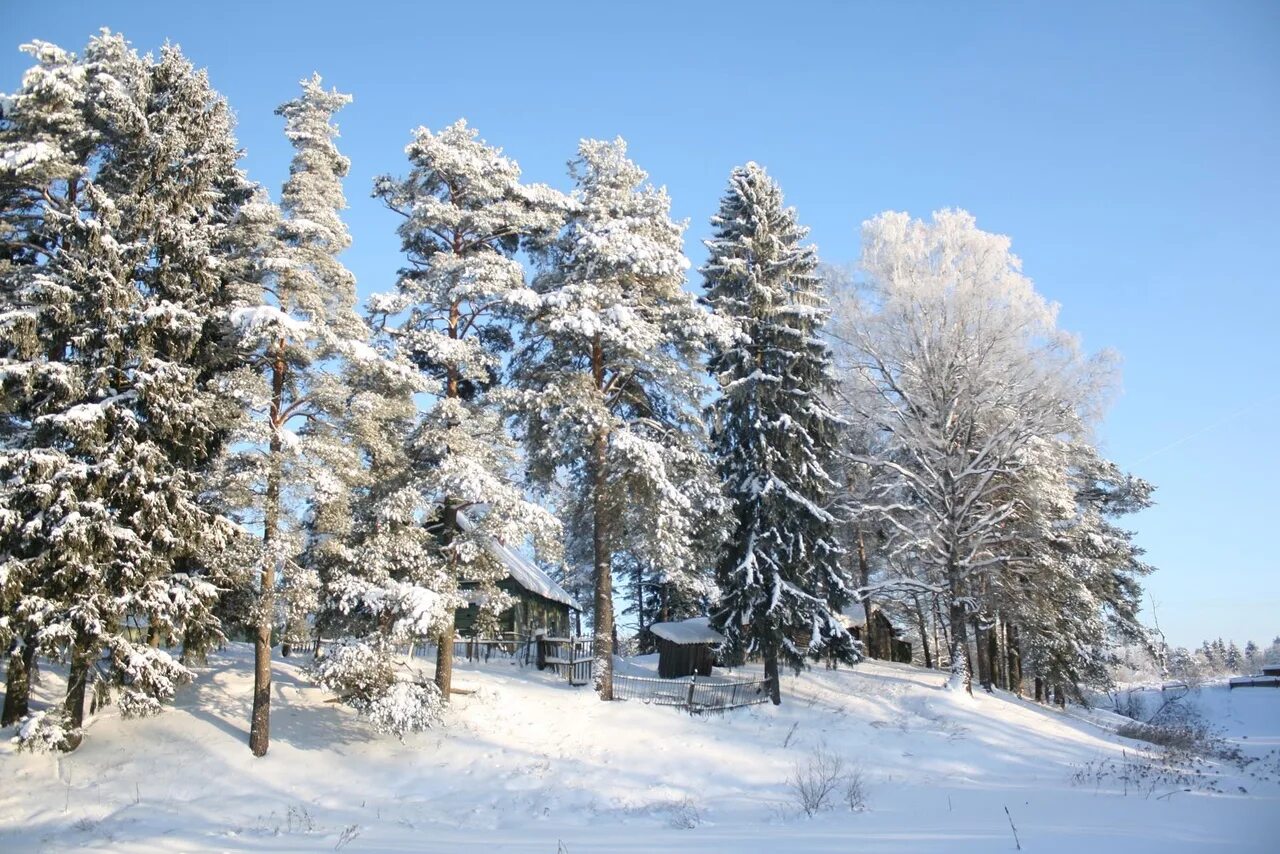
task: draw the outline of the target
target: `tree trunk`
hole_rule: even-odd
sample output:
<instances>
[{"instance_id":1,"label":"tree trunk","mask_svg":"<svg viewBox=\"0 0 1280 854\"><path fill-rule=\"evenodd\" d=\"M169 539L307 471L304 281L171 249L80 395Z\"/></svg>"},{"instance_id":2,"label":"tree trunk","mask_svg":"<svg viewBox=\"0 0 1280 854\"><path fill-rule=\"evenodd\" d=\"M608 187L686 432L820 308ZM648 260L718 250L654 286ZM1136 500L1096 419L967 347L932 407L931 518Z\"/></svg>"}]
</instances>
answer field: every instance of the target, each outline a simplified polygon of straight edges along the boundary
<instances>
[{"instance_id":1,"label":"tree trunk","mask_svg":"<svg viewBox=\"0 0 1280 854\"><path fill-rule=\"evenodd\" d=\"M611 580L611 562L605 529L603 490L603 479L598 472L594 477L593 494L594 630L595 658L597 671L595 676L596 686L601 700L613 700L612 667L614 625ZM596 442L594 456L598 466L597 472L603 468L604 448L604 437L599 437Z\"/></svg>"},{"instance_id":2,"label":"tree trunk","mask_svg":"<svg viewBox=\"0 0 1280 854\"><path fill-rule=\"evenodd\" d=\"M764 675L769 684L770 699L774 705L781 705L778 651L776 647L771 644L763 649L764 669Z\"/></svg>"},{"instance_id":3,"label":"tree trunk","mask_svg":"<svg viewBox=\"0 0 1280 854\"><path fill-rule=\"evenodd\" d=\"M1009 690L1009 676L1007 666L1007 655L1004 649L1005 641L1005 624L997 613L995 626L992 633L990 651L996 678L997 687L1003 690Z\"/></svg>"},{"instance_id":4,"label":"tree trunk","mask_svg":"<svg viewBox=\"0 0 1280 854\"><path fill-rule=\"evenodd\" d=\"M997 669L995 639L995 625L979 616L974 617L974 631L979 677L979 681L983 689L990 693L996 688L997 676Z\"/></svg>"},{"instance_id":5,"label":"tree trunk","mask_svg":"<svg viewBox=\"0 0 1280 854\"><path fill-rule=\"evenodd\" d=\"M962 603L954 598L950 607L951 639L952 646L951 659L951 677L947 687L954 689L963 688L972 695L971 669L969 665L969 656L967 630L967 616Z\"/></svg>"},{"instance_id":6,"label":"tree trunk","mask_svg":"<svg viewBox=\"0 0 1280 854\"><path fill-rule=\"evenodd\" d=\"M635 577L636 610L637 630L636 636L637 646L637 652L642 654L650 652L646 639L646 628L644 620L645 613L644 604L644 594L643 585L644 581L643 566L637 565Z\"/></svg>"},{"instance_id":7,"label":"tree trunk","mask_svg":"<svg viewBox=\"0 0 1280 854\"><path fill-rule=\"evenodd\" d=\"M269 749L271 672L271 640L275 611L276 556L274 552L279 536L279 518L281 510L281 482L280 459L283 449L280 433L286 366L283 356L283 340L277 346L272 376L272 394L270 416L273 427L269 450L269 461L264 511L263 560L260 579L260 596L255 644L254 690L249 742L252 753L261 758Z\"/></svg>"},{"instance_id":8,"label":"tree trunk","mask_svg":"<svg viewBox=\"0 0 1280 854\"><path fill-rule=\"evenodd\" d=\"M991 654L991 643L993 632L989 626L984 625L981 617L974 617L973 628L974 644L978 651L978 681L984 690L989 694L996 685L996 663Z\"/></svg>"},{"instance_id":9,"label":"tree trunk","mask_svg":"<svg viewBox=\"0 0 1280 854\"><path fill-rule=\"evenodd\" d=\"M972 692L972 683L967 634L967 622L968 618L962 597L964 592L960 567L953 556L948 561L947 574L948 590L950 597L950 621L952 652L951 673L948 687L954 690L962 686L971 696Z\"/></svg>"},{"instance_id":10,"label":"tree trunk","mask_svg":"<svg viewBox=\"0 0 1280 854\"><path fill-rule=\"evenodd\" d=\"M594 623L595 681L600 700L613 700L612 664L614 625L612 596L611 557L606 529L605 470L607 447L607 435L601 431L593 441L591 466L593 515ZM604 355L598 334L592 344L592 371L596 387L603 395L604 385Z\"/></svg>"},{"instance_id":11,"label":"tree trunk","mask_svg":"<svg viewBox=\"0 0 1280 854\"><path fill-rule=\"evenodd\" d=\"M451 610L445 617L445 622L437 639L436 671L434 680L444 702L449 702L451 690L454 658L454 638L456 631L456 613ZM444 502L442 538L446 547L451 545L457 530L458 507L447 497ZM450 369L450 388L457 394L455 372ZM456 564L451 554L450 559L452 567L456 573Z\"/></svg>"},{"instance_id":12,"label":"tree trunk","mask_svg":"<svg viewBox=\"0 0 1280 854\"><path fill-rule=\"evenodd\" d=\"M0 725L9 726L29 714L29 703L31 679L34 670L35 658L34 638L29 635L23 639L21 649L15 650L9 659L6 677L6 693Z\"/></svg>"},{"instance_id":13,"label":"tree trunk","mask_svg":"<svg viewBox=\"0 0 1280 854\"><path fill-rule=\"evenodd\" d=\"M441 694L442 702L448 702L451 689L451 680L454 658L455 614L451 612L445 615L445 622L439 635L437 641L436 669L434 681Z\"/></svg>"},{"instance_id":14,"label":"tree trunk","mask_svg":"<svg viewBox=\"0 0 1280 854\"><path fill-rule=\"evenodd\" d=\"M939 667L943 667L942 656L943 650L947 651L949 656L952 649L948 628L944 621L938 594L934 593L933 598L934 632L934 648L938 651ZM949 658L946 666L950 667L952 662ZM937 634L941 630L941 639Z\"/></svg>"},{"instance_id":15,"label":"tree trunk","mask_svg":"<svg viewBox=\"0 0 1280 854\"><path fill-rule=\"evenodd\" d=\"M864 593L861 598L864 611L864 647L869 658L880 659L884 658L881 639L875 625L873 618L873 603L869 593ZM864 589L870 586L869 570L869 563L866 555L863 532L859 529L857 539L857 549L860 584Z\"/></svg>"},{"instance_id":16,"label":"tree trunk","mask_svg":"<svg viewBox=\"0 0 1280 854\"><path fill-rule=\"evenodd\" d=\"M84 708L92 650L84 639L78 636L72 645L67 687L64 704L68 725L68 734L59 748L67 752L74 751L81 743L83 738Z\"/></svg>"},{"instance_id":17,"label":"tree trunk","mask_svg":"<svg viewBox=\"0 0 1280 854\"><path fill-rule=\"evenodd\" d=\"M456 630L456 612L451 611L446 615L444 625L437 638L436 668L434 681L441 694L442 701L448 703L451 693L452 673L455 654L454 641ZM443 544L449 555L450 566L454 580L458 583L456 558L449 550L457 530L458 506L446 495L443 506L442 535ZM445 394L446 398L455 399L460 397L460 373L456 362L447 365ZM449 338L459 340L461 334L460 319L460 303L455 300L450 303L447 332ZM455 230L452 238L455 257L463 252L463 236Z\"/></svg>"},{"instance_id":18,"label":"tree trunk","mask_svg":"<svg viewBox=\"0 0 1280 854\"><path fill-rule=\"evenodd\" d=\"M1006 647L1009 689L1021 698L1022 692L1022 678L1021 655L1019 647L1016 626L1012 623L1005 623L1006 637Z\"/></svg>"},{"instance_id":19,"label":"tree trunk","mask_svg":"<svg viewBox=\"0 0 1280 854\"><path fill-rule=\"evenodd\" d=\"M1037 703L1044 702L1045 700L1045 692L1043 679L1038 675L1034 677L1034 698Z\"/></svg>"},{"instance_id":20,"label":"tree trunk","mask_svg":"<svg viewBox=\"0 0 1280 854\"><path fill-rule=\"evenodd\" d=\"M923 608L922 608L918 594L913 594L913 598L917 617L924 661L924 666L928 669L933 669L933 664L930 648L929 637L929 633Z\"/></svg>"}]
</instances>

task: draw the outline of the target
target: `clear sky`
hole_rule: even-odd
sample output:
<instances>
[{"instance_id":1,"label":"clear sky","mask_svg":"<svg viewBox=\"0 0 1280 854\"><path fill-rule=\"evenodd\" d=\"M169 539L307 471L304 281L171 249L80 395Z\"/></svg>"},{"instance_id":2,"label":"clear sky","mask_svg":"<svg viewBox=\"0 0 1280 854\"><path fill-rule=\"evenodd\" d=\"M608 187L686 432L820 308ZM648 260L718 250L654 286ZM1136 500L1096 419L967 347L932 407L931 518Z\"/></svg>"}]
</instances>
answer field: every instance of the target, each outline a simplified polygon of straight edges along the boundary
<instances>
[{"instance_id":1,"label":"clear sky","mask_svg":"<svg viewBox=\"0 0 1280 854\"><path fill-rule=\"evenodd\" d=\"M676 216L691 220L686 246L695 263L731 166L756 159L777 177L828 262L856 259L859 222L886 208L924 216L941 207L965 207L986 230L1007 233L1041 292L1062 305L1061 322L1093 349L1114 348L1124 356L1124 381L1099 435L1111 458L1158 485L1158 506L1130 520L1158 573L1148 583L1169 640L1188 645L1208 636L1267 642L1280 632L1280 343L1276 253L1280 246L1280 2L943 3L649 2L328 3L0 2L0 91L12 91L29 63L17 44L38 37L77 51L100 26L120 31L145 51L176 41L236 110L249 174L275 191L286 176L289 150L274 110L312 70L356 99L340 116L343 151L353 159L349 220L356 244L344 259L360 279L362 295L392 288L399 261L394 218L368 198L373 175L404 170L403 147L418 124L437 129L462 116L522 164L526 178L568 188L564 165L581 137L626 137L635 160L671 191Z\"/></svg>"}]
</instances>

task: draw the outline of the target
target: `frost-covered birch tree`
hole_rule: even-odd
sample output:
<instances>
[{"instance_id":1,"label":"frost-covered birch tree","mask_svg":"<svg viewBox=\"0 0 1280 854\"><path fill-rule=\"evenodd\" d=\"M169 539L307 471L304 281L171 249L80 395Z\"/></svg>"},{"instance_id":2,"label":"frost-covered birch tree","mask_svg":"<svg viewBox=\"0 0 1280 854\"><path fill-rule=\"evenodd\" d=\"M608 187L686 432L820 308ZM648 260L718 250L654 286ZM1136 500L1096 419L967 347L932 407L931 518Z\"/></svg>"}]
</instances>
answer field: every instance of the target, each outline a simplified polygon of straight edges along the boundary
<instances>
[{"instance_id":1,"label":"frost-covered birch tree","mask_svg":"<svg viewBox=\"0 0 1280 854\"><path fill-rule=\"evenodd\" d=\"M229 108L176 48L166 47L157 58L141 57L119 36L105 32L92 40L80 57L41 41L26 47L36 60L17 93L4 99L0 133L2 300L0 351L5 442L0 455L0 581L5 606L0 631L11 648L10 677L27 678L11 666L24 649L70 662L63 708L23 732L68 750L80 744L87 688L93 681L95 703L107 700L102 688L119 684L125 715L153 714L190 673L167 649L174 643L210 642L220 636L209 612L216 597L216 558L236 536L236 527L212 512L202 499L207 471L238 415L220 386L238 362L229 320L244 294L239 250L241 227L253 190L238 168Z\"/></svg>"},{"instance_id":2,"label":"frost-covered birch tree","mask_svg":"<svg viewBox=\"0 0 1280 854\"><path fill-rule=\"evenodd\" d=\"M601 699L612 699L612 656L614 641L613 576L615 559L629 554L660 570L670 583L708 593L712 591L698 557L700 520L719 511L718 491L705 483L711 469L699 458L705 454L699 371L706 339L716 326L683 288L688 263L681 246L683 226L670 220L670 201L665 191L647 184L647 174L627 158L625 141L583 140L570 169L575 182L573 211L566 229L544 255L528 308L523 344L513 361L512 376L519 393L517 414L532 472L545 485L561 479L570 525L570 555L591 561L594 595L595 676Z\"/></svg>"},{"instance_id":3,"label":"frost-covered birch tree","mask_svg":"<svg viewBox=\"0 0 1280 854\"><path fill-rule=\"evenodd\" d=\"M876 521L887 534L885 548L898 566L909 566L914 577L941 590L949 603L953 686L970 686L967 623L978 607L975 591L989 573L1026 558L1024 543L1008 524L1020 507L1015 484L1029 464L1028 448L1036 440L1079 432L1106 375L1105 361L1083 360L1073 339L1056 328L1056 307L1036 293L1006 237L982 232L964 211L942 211L927 223L900 213L886 213L864 223L861 265L868 298L839 318L833 332L841 342L850 417L865 419L878 434L878 454L853 458L875 470L874 486L859 513Z\"/></svg>"},{"instance_id":4,"label":"frost-covered birch tree","mask_svg":"<svg viewBox=\"0 0 1280 854\"><path fill-rule=\"evenodd\" d=\"M244 307L232 314L251 356L233 387L251 416L237 438L237 452L226 463L222 500L240 509L247 523L261 525L261 547L257 575L258 600L254 615L255 681L249 743L253 754L263 756L269 748L272 635L279 625L285 650L308 637L307 618L316 606L318 580L301 561L301 512L312 502L328 503L345 488L341 473L360 468L349 442L321 426L341 414L349 397L340 367L343 361L368 355L369 329L355 311L355 279L336 257L351 244L341 213L346 204L341 182L349 171L349 160L336 149L333 116L351 97L323 87L318 75L302 82L302 95L277 109L295 153L281 196L281 216L264 204L268 213L260 223L258 304Z\"/></svg>"},{"instance_id":5,"label":"frost-covered birch tree","mask_svg":"<svg viewBox=\"0 0 1280 854\"><path fill-rule=\"evenodd\" d=\"M375 298L372 309L395 325L388 332L398 354L439 385L439 394L412 439L418 486L438 508L433 526L438 534L438 548L426 556L442 564L447 585L439 589L457 603L461 583L475 583L481 610L480 631L492 630L509 599L496 587L506 571L484 546L485 537L521 546L531 537L542 557L558 556L559 524L546 510L524 498L516 444L503 426L503 391L497 384L504 355L512 346L511 324L515 311L535 301L516 253L550 239L563 223L569 200L547 186L521 183L519 165L485 142L462 120L436 133L420 127L406 150L411 167L405 179L384 177L377 180L374 193L403 218L398 230L409 265L401 272L396 293ZM449 696L455 628L451 606L439 626L436 683L444 700ZM464 529L457 519L462 511L473 524Z\"/></svg>"},{"instance_id":6,"label":"frost-covered birch tree","mask_svg":"<svg viewBox=\"0 0 1280 854\"><path fill-rule=\"evenodd\" d=\"M831 475L841 421L828 403L833 384L830 347L818 335L828 315L814 247L803 244L808 232L785 205L780 187L759 165L751 162L732 171L708 241L709 257L702 271L707 303L735 334L726 342L713 346L708 366L721 392L712 406L712 443L734 518L734 531L716 569L721 595L711 618L732 653L761 655L775 704L780 702L779 660L799 671L807 659L825 655L847 662L859 660L860 651L838 617L852 597L841 568L841 550L834 531L837 521L828 507L837 485Z\"/></svg>"}]
</instances>

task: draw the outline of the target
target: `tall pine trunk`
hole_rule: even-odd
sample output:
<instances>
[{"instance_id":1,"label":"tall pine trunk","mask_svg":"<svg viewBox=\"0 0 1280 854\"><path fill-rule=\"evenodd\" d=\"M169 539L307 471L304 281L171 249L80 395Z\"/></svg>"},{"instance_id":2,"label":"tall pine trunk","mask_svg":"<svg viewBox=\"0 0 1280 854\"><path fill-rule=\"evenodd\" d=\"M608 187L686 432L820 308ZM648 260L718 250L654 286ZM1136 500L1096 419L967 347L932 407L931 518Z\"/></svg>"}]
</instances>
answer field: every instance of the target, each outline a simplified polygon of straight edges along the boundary
<instances>
[{"instance_id":1,"label":"tall pine trunk","mask_svg":"<svg viewBox=\"0 0 1280 854\"><path fill-rule=\"evenodd\" d=\"M434 680L443 702L449 702L454 658L454 637L456 629L456 612L448 608L437 642L436 671ZM446 546L450 544L456 531L458 510L453 502L446 497L443 516L443 535ZM451 384L456 390L456 381L451 379Z\"/></svg>"},{"instance_id":2,"label":"tall pine trunk","mask_svg":"<svg viewBox=\"0 0 1280 854\"><path fill-rule=\"evenodd\" d=\"M435 681L443 702L448 702L450 697L454 656L454 637L456 630L456 612L450 609L446 615L437 642ZM443 504L442 537L446 549L451 545L457 529L457 507L447 495ZM445 395L447 399L459 398L459 372L456 364L449 364L447 368ZM455 340L459 337L460 305L456 300L450 304L448 324L448 337ZM462 253L463 237L455 231L453 238L453 251L456 257ZM451 570L456 571L456 560L450 552Z\"/></svg>"},{"instance_id":3,"label":"tall pine trunk","mask_svg":"<svg viewBox=\"0 0 1280 854\"><path fill-rule=\"evenodd\" d=\"M274 552L279 539L281 488L280 458L283 448L280 436L286 366L283 356L284 341L278 343L272 371L272 393L270 417L273 429L270 444L264 518L263 550L264 558L261 569L258 623L255 635L255 663L253 703L250 728L249 745L253 754L260 757L268 753L270 730L271 640L275 610L276 556Z\"/></svg>"},{"instance_id":4,"label":"tall pine trunk","mask_svg":"<svg viewBox=\"0 0 1280 854\"><path fill-rule=\"evenodd\" d=\"M68 732L59 748L67 752L74 751L83 740L84 709L89 671L93 651L87 640L77 633L76 639L72 642L67 688L64 704Z\"/></svg>"},{"instance_id":5,"label":"tall pine trunk","mask_svg":"<svg viewBox=\"0 0 1280 854\"><path fill-rule=\"evenodd\" d=\"M608 436L602 431L595 438L592 445L591 474L593 529L592 533L594 584L594 630L595 682L601 700L613 700L613 675L612 668L614 625L612 596L611 557L606 527L605 484L605 471ZM591 358L593 379L599 394L604 395L604 357L599 335L593 340Z\"/></svg>"}]
</instances>

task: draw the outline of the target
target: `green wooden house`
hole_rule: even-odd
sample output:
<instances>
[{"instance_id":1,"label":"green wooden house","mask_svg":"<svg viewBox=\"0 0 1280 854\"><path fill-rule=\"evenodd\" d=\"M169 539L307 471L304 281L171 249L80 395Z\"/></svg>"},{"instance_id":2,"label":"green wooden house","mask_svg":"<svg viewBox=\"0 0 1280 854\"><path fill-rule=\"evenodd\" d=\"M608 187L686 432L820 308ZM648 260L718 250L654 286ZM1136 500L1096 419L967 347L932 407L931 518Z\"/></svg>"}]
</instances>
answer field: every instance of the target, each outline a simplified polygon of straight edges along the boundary
<instances>
[{"instance_id":1,"label":"green wooden house","mask_svg":"<svg viewBox=\"0 0 1280 854\"><path fill-rule=\"evenodd\" d=\"M565 637L577 631L577 623L583 607L574 598L537 566L514 550L495 540L489 539L484 542L490 553L502 563L508 574L497 586L515 598L515 604L499 615L499 631L505 637L528 638L541 631L549 636ZM456 611L456 632L461 637L472 637L479 605L473 604ZM470 531L474 523L464 514L458 513L459 526ZM464 592L469 586L463 583Z\"/></svg>"}]
</instances>

